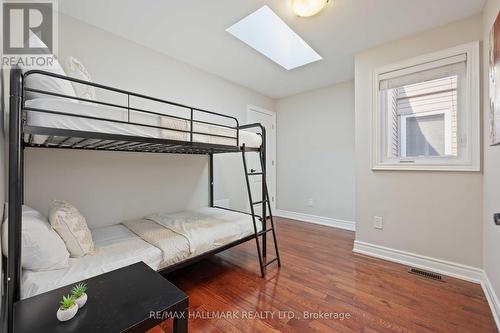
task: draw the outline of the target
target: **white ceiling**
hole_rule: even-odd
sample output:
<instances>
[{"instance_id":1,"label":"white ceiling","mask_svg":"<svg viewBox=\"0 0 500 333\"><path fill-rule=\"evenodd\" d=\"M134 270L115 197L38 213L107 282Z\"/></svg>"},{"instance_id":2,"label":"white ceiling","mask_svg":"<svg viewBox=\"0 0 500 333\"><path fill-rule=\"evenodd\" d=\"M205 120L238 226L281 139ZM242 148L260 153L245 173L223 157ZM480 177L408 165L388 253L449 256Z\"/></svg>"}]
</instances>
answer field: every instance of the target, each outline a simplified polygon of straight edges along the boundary
<instances>
[{"instance_id":1,"label":"white ceiling","mask_svg":"<svg viewBox=\"0 0 500 333\"><path fill-rule=\"evenodd\" d=\"M184 62L274 98L278 98L352 79L354 68L353 54L377 45L479 13L486 0L332 0L325 11L313 18L300 18L293 15L288 6L288 0L184 0L180 1L166 0L60 0L59 10L69 15ZM268 5L293 29L322 56L322 60L288 72L243 43L225 31L231 25L264 5Z\"/></svg>"}]
</instances>

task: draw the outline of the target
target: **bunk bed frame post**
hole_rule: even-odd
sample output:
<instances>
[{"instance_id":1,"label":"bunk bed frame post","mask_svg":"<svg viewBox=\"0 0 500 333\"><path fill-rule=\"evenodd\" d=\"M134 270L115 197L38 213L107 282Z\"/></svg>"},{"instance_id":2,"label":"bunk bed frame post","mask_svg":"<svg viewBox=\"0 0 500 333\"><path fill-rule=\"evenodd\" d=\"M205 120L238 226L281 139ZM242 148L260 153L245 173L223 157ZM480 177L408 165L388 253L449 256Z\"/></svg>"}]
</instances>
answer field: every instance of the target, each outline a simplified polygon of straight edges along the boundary
<instances>
[{"instance_id":1,"label":"bunk bed frame post","mask_svg":"<svg viewBox=\"0 0 500 333\"><path fill-rule=\"evenodd\" d=\"M209 205L210 207L214 207L214 186L213 169L214 165L213 158L213 153L209 153L208 156L209 154Z\"/></svg>"},{"instance_id":2,"label":"bunk bed frame post","mask_svg":"<svg viewBox=\"0 0 500 333\"><path fill-rule=\"evenodd\" d=\"M13 321L14 303L20 299L21 256L22 209L23 193L23 165L22 120L22 104L23 76L20 68L13 68L11 71L10 83L9 116L9 169L8 182L9 186L8 193L8 245L7 268L6 276L7 282L6 296L7 298L7 318L8 332L13 332Z\"/></svg>"},{"instance_id":3,"label":"bunk bed frame post","mask_svg":"<svg viewBox=\"0 0 500 333\"><path fill-rule=\"evenodd\" d=\"M259 154L260 154L259 158L261 159L262 163L261 162L262 168L262 186L261 190L262 194L262 230L267 230L267 222L266 201L265 203L266 197L266 139L266 130L264 126L260 126L261 132L262 142ZM262 253L263 257L267 257L267 233L262 233Z\"/></svg>"}]
</instances>

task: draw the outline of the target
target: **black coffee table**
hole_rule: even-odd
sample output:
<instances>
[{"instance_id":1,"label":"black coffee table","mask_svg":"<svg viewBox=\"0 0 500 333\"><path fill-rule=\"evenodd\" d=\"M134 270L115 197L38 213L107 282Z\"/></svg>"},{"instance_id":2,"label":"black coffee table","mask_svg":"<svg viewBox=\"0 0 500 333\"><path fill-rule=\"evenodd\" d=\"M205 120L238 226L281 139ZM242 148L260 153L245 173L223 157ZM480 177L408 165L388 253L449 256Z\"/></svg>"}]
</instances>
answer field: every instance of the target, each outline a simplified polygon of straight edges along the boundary
<instances>
[{"instance_id":1,"label":"black coffee table","mask_svg":"<svg viewBox=\"0 0 500 333\"><path fill-rule=\"evenodd\" d=\"M174 333L187 333L188 319L188 296L175 286L145 264L141 262L85 280L88 285L88 300L85 306L79 310L74 318L66 322L59 322L56 317L59 301L63 295L69 294L72 284L43 294L19 301L14 306L14 333L60 333L137 332L143 332L157 325L164 320L174 319Z\"/></svg>"}]
</instances>

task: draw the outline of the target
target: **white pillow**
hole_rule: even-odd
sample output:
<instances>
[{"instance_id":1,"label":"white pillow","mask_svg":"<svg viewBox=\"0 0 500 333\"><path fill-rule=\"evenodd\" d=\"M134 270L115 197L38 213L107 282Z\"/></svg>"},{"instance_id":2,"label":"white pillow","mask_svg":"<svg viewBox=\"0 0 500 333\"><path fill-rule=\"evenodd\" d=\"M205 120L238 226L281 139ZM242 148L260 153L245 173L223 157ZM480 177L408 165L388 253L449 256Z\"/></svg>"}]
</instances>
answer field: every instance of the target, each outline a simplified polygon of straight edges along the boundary
<instances>
[{"instance_id":1,"label":"white pillow","mask_svg":"<svg viewBox=\"0 0 500 333\"><path fill-rule=\"evenodd\" d=\"M45 75L33 74L26 78L26 87L36 89L62 94L67 96L76 97L71 81L61 79ZM41 66L36 64L32 65L20 65L21 71L24 73L31 70L42 70L65 76L66 74L55 57L54 58L54 63L50 66ZM56 98L58 97L45 94L30 92L26 92L25 99L46 98ZM35 34L31 34L30 39L30 45L33 47L46 48L46 46ZM75 100L67 99L69 101L73 101Z\"/></svg>"},{"instance_id":2,"label":"white pillow","mask_svg":"<svg viewBox=\"0 0 500 333\"><path fill-rule=\"evenodd\" d=\"M40 271L60 269L68 267L69 254L63 241L59 236L52 228L45 217L37 211L27 206L23 206L22 213L22 256L21 260L23 268L36 271ZM6 218L2 227L2 246L4 255L7 256L8 250L8 221Z\"/></svg>"},{"instance_id":3,"label":"white pillow","mask_svg":"<svg viewBox=\"0 0 500 333\"><path fill-rule=\"evenodd\" d=\"M84 66L80 61L73 57L69 57L65 63L65 70L68 75L74 78L86 81L92 81L89 73ZM96 91L94 86L81 84L76 82L72 82L73 87L77 96L78 97L91 100L96 100Z\"/></svg>"},{"instance_id":4,"label":"white pillow","mask_svg":"<svg viewBox=\"0 0 500 333\"><path fill-rule=\"evenodd\" d=\"M94 244L92 239L92 235L88 227L85 219L78 209L69 203L64 201L59 201L55 200L52 204L49 211L49 219L50 223L56 232L60 235L72 257L80 257L92 252L94 248Z\"/></svg>"}]
</instances>

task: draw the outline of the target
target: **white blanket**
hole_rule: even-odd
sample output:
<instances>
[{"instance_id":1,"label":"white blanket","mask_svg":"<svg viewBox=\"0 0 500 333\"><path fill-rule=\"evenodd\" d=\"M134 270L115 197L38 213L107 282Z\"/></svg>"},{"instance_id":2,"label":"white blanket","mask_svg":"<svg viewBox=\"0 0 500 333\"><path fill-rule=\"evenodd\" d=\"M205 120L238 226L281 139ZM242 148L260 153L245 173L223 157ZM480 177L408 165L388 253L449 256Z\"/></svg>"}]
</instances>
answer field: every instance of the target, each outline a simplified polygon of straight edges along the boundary
<instances>
[{"instance_id":1,"label":"white blanket","mask_svg":"<svg viewBox=\"0 0 500 333\"><path fill-rule=\"evenodd\" d=\"M186 259L191 255L187 239L183 236L153 221L145 219L141 219L139 220L134 220L123 222L125 226L145 241L154 246L162 251L163 257L160 267L161 268L180 262Z\"/></svg>"},{"instance_id":2,"label":"white blanket","mask_svg":"<svg viewBox=\"0 0 500 333\"><path fill-rule=\"evenodd\" d=\"M92 277L101 274L142 261L155 270L159 269L162 259L162 253L159 249L143 240L129 230L122 224L110 226L90 230L95 244L95 251L91 254L81 257L69 259L69 267L64 269L45 271L33 271L24 269L22 272L21 299L29 297Z\"/></svg>"},{"instance_id":3,"label":"white blanket","mask_svg":"<svg viewBox=\"0 0 500 333\"><path fill-rule=\"evenodd\" d=\"M213 208L204 208L194 211L187 211L167 214L165 213L159 213L148 216L146 219L153 221L185 237L189 244L189 250L191 254L195 253L200 253L246 236L254 232L253 225L251 217L244 214Z\"/></svg>"},{"instance_id":4,"label":"white blanket","mask_svg":"<svg viewBox=\"0 0 500 333\"><path fill-rule=\"evenodd\" d=\"M130 121L136 124L128 124L77 117L78 115L89 116L95 116L111 120L127 121L129 116L127 109L98 105L84 102L78 103L60 98L38 98L26 101L26 107L69 113L76 116L70 116L31 111L27 112L27 123L32 126L87 131L145 137L149 137L183 141L190 141L190 133L137 125L138 124L157 126L186 131L190 131L190 121L167 116L160 116L138 112L130 112ZM193 131L205 134L193 134L193 142L227 145L235 145L237 140L213 135L236 137L236 130L224 127L194 122ZM248 147L260 147L262 140L260 135L250 131L239 130L239 145L244 144ZM44 135L35 135L32 141L36 144L43 144L48 137ZM216 122L220 117L214 119L210 118L205 120ZM92 143L91 139L85 143ZM26 141L30 138L26 135Z\"/></svg>"}]
</instances>

